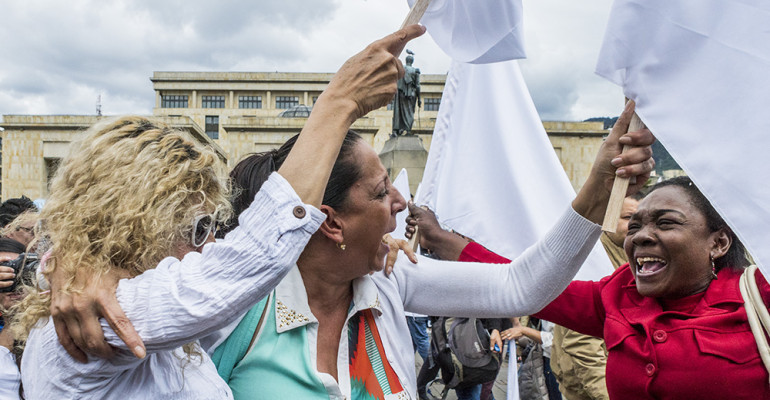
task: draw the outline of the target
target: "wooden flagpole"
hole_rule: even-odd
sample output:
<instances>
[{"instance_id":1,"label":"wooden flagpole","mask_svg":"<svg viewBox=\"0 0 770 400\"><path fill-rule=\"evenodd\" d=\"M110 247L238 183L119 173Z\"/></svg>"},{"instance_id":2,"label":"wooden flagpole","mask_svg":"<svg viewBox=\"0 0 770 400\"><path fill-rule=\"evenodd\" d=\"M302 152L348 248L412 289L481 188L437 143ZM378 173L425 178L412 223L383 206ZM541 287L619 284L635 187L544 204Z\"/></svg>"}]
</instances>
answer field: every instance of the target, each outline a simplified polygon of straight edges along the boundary
<instances>
[{"instance_id":1,"label":"wooden flagpole","mask_svg":"<svg viewBox=\"0 0 770 400\"><path fill-rule=\"evenodd\" d=\"M419 22L426 11L431 1L432 0L417 0L411 9L409 13L403 23L400 29L402 29L407 26L419 23Z\"/></svg>"},{"instance_id":2,"label":"wooden flagpole","mask_svg":"<svg viewBox=\"0 0 770 400\"><path fill-rule=\"evenodd\" d=\"M628 189L630 178L616 178L613 185L601 230L608 232L616 232L617 226L622 209L623 203ZM636 113L634 113L630 122L628 132L638 131L646 127ZM624 154L631 146L625 145L623 149Z\"/></svg>"}]
</instances>

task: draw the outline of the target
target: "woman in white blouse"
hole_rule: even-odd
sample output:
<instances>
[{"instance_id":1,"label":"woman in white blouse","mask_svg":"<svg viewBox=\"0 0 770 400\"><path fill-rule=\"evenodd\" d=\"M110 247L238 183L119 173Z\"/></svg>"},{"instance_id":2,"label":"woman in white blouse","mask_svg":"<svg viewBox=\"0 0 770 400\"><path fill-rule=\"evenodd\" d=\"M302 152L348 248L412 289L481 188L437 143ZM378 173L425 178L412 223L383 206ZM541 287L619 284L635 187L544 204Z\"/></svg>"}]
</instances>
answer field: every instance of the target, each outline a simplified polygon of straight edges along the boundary
<instances>
[{"instance_id":1,"label":"woman in white blouse","mask_svg":"<svg viewBox=\"0 0 770 400\"><path fill-rule=\"evenodd\" d=\"M117 287L117 300L143 338L146 350L127 347L102 319L105 342L117 348L115 356L108 360L88 356L88 363L76 363L59 343L49 316L50 292L36 289L21 307L24 311L18 326L29 333L21 371L27 398L225 399L233 397L228 387L217 375L212 362L195 341L235 319L267 294L287 273L325 216L318 210L326 182L348 127L359 117L388 103L394 94L396 79L404 72L396 58L407 42L425 31L416 24L376 42L346 62L318 100L295 148L277 173L272 174L249 208L240 217L241 227L231 232L223 242L211 243L216 224L229 216L225 187L217 177L217 154L188 139L185 135L140 117L126 117L95 124L62 164L53 183L51 196L40 218L46 221L43 232L53 244L42 271L58 291L75 292L92 285L76 279L84 273L94 279L110 276L109 271L118 270L125 277ZM68 333L79 338L83 333L70 328Z\"/></svg>"},{"instance_id":2,"label":"woman in white blouse","mask_svg":"<svg viewBox=\"0 0 770 400\"><path fill-rule=\"evenodd\" d=\"M596 166L583 189L558 223L545 238L508 265L444 263L423 259L417 264L401 263L387 279L381 272L388 247L379 238L396 227L395 215L406 206L404 199L392 186L387 173L374 150L352 131L346 136L320 207L325 219L287 275L267 300L253 307L227 339L211 352L220 375L228 382L236 399L300 398L305 399L397 399L416 398L414 354L404 316L405 310L434 315L481 316L499 317L528 314L538 310L561 292L572 279L600 234L598 223L602 218L615 169L610 163L620 151L621 138L634 111L628 107L597 157ZM296 144L293 137L278 150L253 156L239 164L231 176L247 198L258 190L271 168L281 167ZM633 133L641 145L627 153L621 164L628 175L639 175L638 189L653 166L646 145L653 140L648 131Z\"/></svg>"}]
</instances>

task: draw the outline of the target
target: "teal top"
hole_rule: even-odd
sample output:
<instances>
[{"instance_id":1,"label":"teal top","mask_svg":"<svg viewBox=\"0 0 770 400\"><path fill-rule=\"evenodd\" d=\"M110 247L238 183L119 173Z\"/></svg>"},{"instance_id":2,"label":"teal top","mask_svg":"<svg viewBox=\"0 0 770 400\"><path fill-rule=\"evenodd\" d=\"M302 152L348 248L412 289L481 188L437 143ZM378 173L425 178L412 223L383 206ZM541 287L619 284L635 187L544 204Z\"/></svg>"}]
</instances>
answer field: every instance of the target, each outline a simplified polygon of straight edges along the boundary
<instances>
[{"instance_id":1,"label":"teal top","mask_svg":"<svg viewBox=\"0 0 770 400\"><path fill-rule=\"evenodd\" d=\"M307 325L278 334L276 327L275 313L270 311L275 308L275 300L272 296L259 338L249 352L248 347L267 300L263 300L253 307L226 341L217 348L212 358L221 376L228 383L236 400L259 399L330 399L329 395L323 384L312 367L306 333ZM247 352L241 359L244 347ZM235 360L235 365L230 364Z\"/></svg>"},{"instance_id":2,"label":"teal top","mask_svg":"<svg viewBox=\"0 0 770 400\"><path fill-rule=\"evenodd\" d=\"M413 353L405 350L396 354L410 360L398 376L385 350L391 339L381 328L392 327L391 319L400 322L407 336L406 321L397 314L383 316L379 289L370 276L366 276L353 281L353 295L337 353L337 380L331 375L317 371L315 361L317 347L315 341L319 322L310 308L299 268L294 267L276 287L271 296L252 307L223 343L215 348L212 359L221 377L231 387L235 400L258 399L310 399L401 400L410 398L399 376L410 376L409 372L414 372ZM263 321L251 349L248 348L261 319ZM380 321L387 321L381 326Z\"/></svg>"},{"instance_id":3,"label":"teal top","mask_svg":"<svg viewBox=\"0 0 770 400\"><path fill-rule=\"evenodd\" d=\"M279 310L287 308L272 296L253 306L229 337L215 351L212 358L220 375L230 387L235 399L273 399L277 398L318 399L333 399L344 398L337 386L327 387L314 369L309 351L307 324L279 332L276 328L276 313L270 311L278 305ZM371 309L355 311L352 303L348 323L348 363L350 375L351 398L359 400L409 399L407 393L403 390L398 377L384 355L383 345ZM264 318L261 330L251 349L248 348L261 318ZM286 318L306 319L300 315L281 314L285 326Z\"/></svg>"}]
</instances>

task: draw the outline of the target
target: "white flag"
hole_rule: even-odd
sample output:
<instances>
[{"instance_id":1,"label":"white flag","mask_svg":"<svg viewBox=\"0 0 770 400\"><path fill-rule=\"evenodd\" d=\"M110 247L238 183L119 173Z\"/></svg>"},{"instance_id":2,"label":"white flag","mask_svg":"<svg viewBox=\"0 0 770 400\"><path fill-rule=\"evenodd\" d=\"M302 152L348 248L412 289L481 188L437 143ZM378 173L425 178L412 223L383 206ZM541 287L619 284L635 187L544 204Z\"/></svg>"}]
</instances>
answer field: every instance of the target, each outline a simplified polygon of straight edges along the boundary
<instances>
[{"instance_id":1,"label":"white flag","mask_svg":"<svg viewBox=\"0 0 770 400\"><path fill-rule=\"evenodd\" d=\"M507 386L507 399L514 400L519 398L518 372L516 341L512 340L508 342L508 363Z\"/></svg>"},{"instance_id":2,"label":"white flag","mask_svg":"<svg viewBox=\"0 0 770 400\"><path fill-rule=\"evenodd\" d=\"M525 58L523 43L522 8L521 0L488 0L480 1L458 0L433 0L420 22L426 26L428 32L441 49L455 61L471 63L487 63ZM411 8L416 0L407 0Z\"/></svg>"},{"instance_id":3,"label":"white flag","mask_svg":"<svg viewBox=\"0 0 770 400\"><path fill-rule=\"evenodd\" d=\"M427 205L436 212L440 222L474 239L491 250L508 258L515 258L545 234L570 205L575 194L548 138L526 87L517 62L513 60L494 64L475 64L453 63L446 83L417 203ZM578 275L578 279L598 279L612 273L612 266L604 250L597 244Z\"/></svg>"},{"instance_id":4,"label":"white flag","mask_svg":"<svg viewBox=\"0 0 770 400\"><path fill-rule=\"evenodd\" d=\"M763 182L770 170L766 160L770 142L770 120L765 113L768 108L767 96L770 91L770 0L615 0L597 67L597 73L623 87L626 96L636 101L636 112L706 196L751 252L765 276L770 278L770 228L770 186Z\"/></svg>"}]
</instances>

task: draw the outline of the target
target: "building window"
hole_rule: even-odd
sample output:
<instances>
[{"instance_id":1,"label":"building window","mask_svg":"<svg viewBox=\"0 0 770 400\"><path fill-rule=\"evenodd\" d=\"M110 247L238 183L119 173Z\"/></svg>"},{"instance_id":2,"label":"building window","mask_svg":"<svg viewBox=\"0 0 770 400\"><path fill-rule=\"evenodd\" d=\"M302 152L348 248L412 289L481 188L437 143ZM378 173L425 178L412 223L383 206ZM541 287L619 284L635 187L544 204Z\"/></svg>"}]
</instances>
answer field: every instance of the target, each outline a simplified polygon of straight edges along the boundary
<instances>
[{"instance_id":1,"label":"building window","mask_svg":"<svg viewBox=\"0 0 770 400\"><path fill-rule=\"evenodd\" d=\"M161 105L162 108L188 108L188 95L163 95Z\"/></svg>"},{"instance_id":2,"label":"building window","mask_svg":"<svg viewBox=\"0 0 770 400\"><path fill-rule=\"evenodd\" d=\"M276 96L276 109L287 109L299 105L299 96Z\"/></svg>"},{"instance_id":3,"label":"building window","mask_svg":"<svg viewBox=\"0 0 770 400\"><path fill-rule=\"evenodd\" d=\"M44 158L46 177L46 191L50 194L50 186L60 164L61 159L57 158Z\"/></svg>"},{"instance_id":4,"label":"building window","mask_svg":"<svg viewBox=\"0 0 770 400\"><path fill-rule=\"evenodd\" d=\"M441 99L442 98L427 98L425 99L424 100L424 110L427 111L438 111Z\"/></svg>"},{"instance_id":5,"label":"building window","mask_svg":"<svg viewBox=\"0 0 770 400\"><path fill-rule=\"evenodd\" d=\"M320 96L313 96L312 99L312 105L314 106L316 103L319 97Z\"/></svg>"},{"instance_id":6,"label":"building window","mask_svg":"<svg viewBox=\"0 0 770 400\"><path fill-rule=\"evenodd\" d=\"M225 100L224 96L202 96L202 108L225 108Z\"/></svg>"},{"instance_id":7,"label":"building window","mask_svg":"<svg viewBox=\"0 0 770 400\"><path fill-rule=\"evenodd\" d=\"M239 96L239 108L244 109L262 109L262 96Z\"/></svg>"},{"instance_id":8,"label":"building window","mask_svg":"<svg viewBox=\"0 0 770 400\"><path fill-rule=\"evenodd\" d=\"M205 116L205 130L207 135L212 139L219 139L219 116Z\"/></svg>"}]
</instances>

